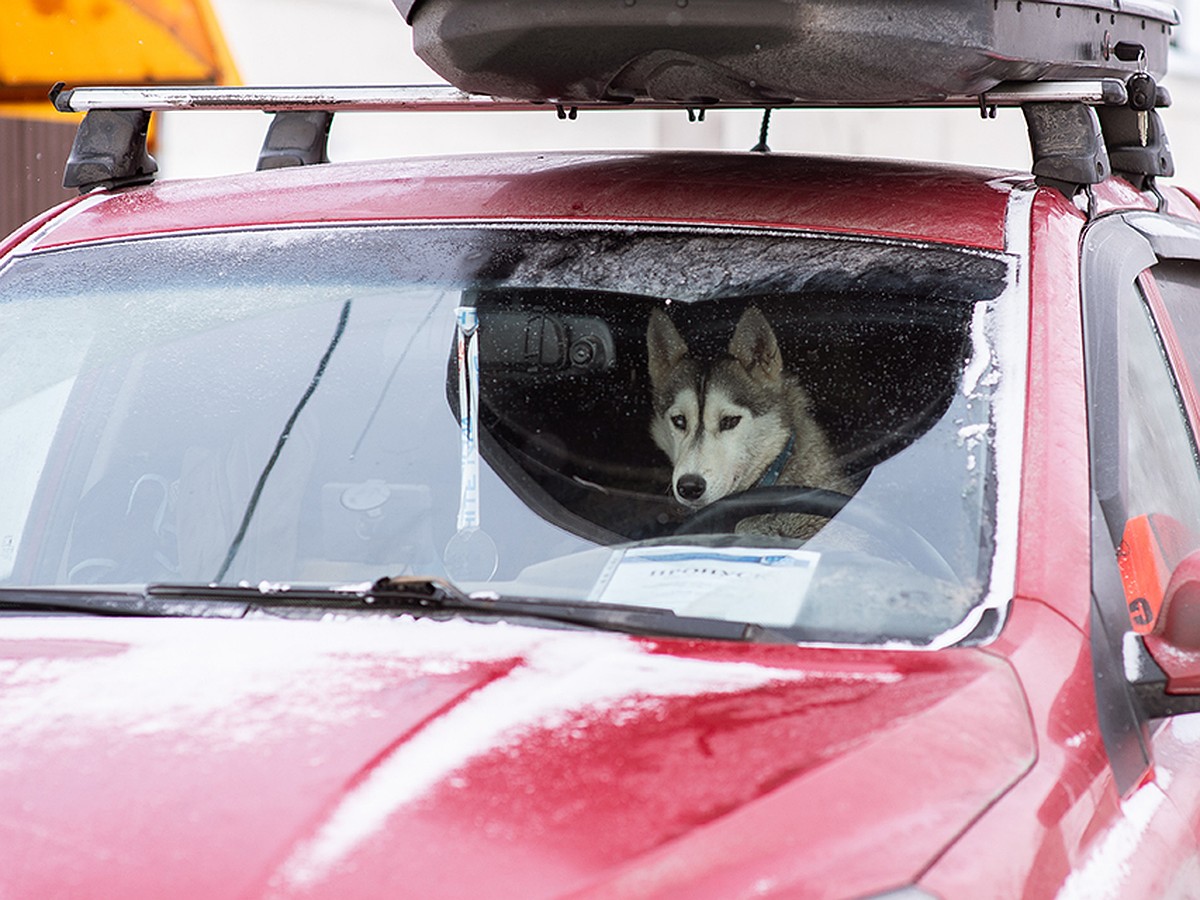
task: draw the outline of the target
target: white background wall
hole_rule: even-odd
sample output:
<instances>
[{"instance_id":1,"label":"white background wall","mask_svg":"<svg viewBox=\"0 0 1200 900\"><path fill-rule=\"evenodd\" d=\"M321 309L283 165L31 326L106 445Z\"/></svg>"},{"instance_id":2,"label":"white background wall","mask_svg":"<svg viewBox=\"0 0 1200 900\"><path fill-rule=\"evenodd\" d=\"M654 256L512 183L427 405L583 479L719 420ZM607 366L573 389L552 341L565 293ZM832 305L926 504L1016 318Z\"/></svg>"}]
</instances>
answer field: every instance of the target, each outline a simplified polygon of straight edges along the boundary
<instances>
[{"instance_id":1,"label":"white background wall","mask_svg":"<svg viewBox=\"0 0 1200 900\"><path fill-rule=\"evenodd\" d=\"M699 147L746 149L758 140L759 114L741 111L710 112L705 123L689 123L684 112L582 112L576 121L560 121L548 111L525 113L394 114L342 113L334 120L329 153L336 160L517 149ZM441 82L412 52L411 31L389 0L211 0L245 83L284 85L419 84ZM1000 110L997 119L984 121L972 110L782 111L773 115L770 144L774 151L942 160L1025 170L1030 164L1028 143L1020 110ZM158 159L163 177L206 176L253 169L268 121L263 113L187 112L162 115ZM1195 31L1180 31L1180 48L1166 82L1176 103L1163 113L1181 181L1200 185L1200 0L1175 0Z\"/></svg>"}]
</instances>

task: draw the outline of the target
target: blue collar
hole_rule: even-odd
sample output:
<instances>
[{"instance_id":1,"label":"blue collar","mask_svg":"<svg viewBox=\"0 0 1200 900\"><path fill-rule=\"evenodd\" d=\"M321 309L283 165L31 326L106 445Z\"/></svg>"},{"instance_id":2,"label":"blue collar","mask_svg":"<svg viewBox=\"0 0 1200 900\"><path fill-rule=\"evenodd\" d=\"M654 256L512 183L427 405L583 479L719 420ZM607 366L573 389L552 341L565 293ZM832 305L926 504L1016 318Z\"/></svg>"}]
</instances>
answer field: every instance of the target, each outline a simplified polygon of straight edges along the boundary
<instances>
[{"instance_id":1,"label":"blue collar","mask_svg":"<svg viewBox=\"0 0 1200 900\"><path fill-rule=\"evenodd\" d=\"M768 487L776 484L793 452L795 444L795 434L791 433L783 450L780 453L768 467L754 487Z\"/></svg>"}]
</instances>

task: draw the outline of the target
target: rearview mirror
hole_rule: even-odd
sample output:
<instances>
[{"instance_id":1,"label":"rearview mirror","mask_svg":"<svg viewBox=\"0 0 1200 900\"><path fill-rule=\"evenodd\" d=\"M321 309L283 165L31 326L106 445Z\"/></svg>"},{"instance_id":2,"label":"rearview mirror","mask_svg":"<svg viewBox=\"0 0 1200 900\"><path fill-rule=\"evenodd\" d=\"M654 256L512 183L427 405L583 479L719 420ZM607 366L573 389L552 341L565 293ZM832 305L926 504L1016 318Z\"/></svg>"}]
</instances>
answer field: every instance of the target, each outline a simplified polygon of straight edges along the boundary
<instances>
[{"instance_id":1,"label":"rearview mirror","mask_svg":"<svg viewBox=\"0 0 1200 900\"><path fill-rule=\"evenodd\" d=\"M615 341L607 323L598 316L562 313L539 309L505 309L487 305L480 307L480 329L487 338L480 341L480 363L482 369L492 375L593 375L608 371L616 363Z\"/></svg>"}]
</instances>

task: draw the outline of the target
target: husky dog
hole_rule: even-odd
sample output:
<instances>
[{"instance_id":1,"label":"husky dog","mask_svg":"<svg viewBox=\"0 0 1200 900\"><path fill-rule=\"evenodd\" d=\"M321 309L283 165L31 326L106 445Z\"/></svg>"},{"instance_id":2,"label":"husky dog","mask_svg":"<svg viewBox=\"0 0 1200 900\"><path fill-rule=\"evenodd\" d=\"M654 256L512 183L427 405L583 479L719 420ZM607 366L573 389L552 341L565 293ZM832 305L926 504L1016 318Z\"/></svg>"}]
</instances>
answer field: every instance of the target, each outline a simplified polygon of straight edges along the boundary
<instances>
[{"instance_id":1,"label":"husky dog","mask_svg":"<svg viewBox=\"0 0 1200 900\"><path fill-rule=\"evenodd\" d=\"M725 357L706 365L690 354L687 344L666 314L655 308L646 332L653 411L651 437L673 463L672 491L679 503L698 509L728 495L759 486L790 484L847 491L848 485L823 430L810 413L810 400L793 375L785 371L774 331L758 308L749 306L741 316ZM791 533L794 529L779 521L760 521L752 530ZM769 516L754 519L812 519L808 516ZM813 532L811 522L801 524L802 531Z\"/></svg>"}]
</instances>

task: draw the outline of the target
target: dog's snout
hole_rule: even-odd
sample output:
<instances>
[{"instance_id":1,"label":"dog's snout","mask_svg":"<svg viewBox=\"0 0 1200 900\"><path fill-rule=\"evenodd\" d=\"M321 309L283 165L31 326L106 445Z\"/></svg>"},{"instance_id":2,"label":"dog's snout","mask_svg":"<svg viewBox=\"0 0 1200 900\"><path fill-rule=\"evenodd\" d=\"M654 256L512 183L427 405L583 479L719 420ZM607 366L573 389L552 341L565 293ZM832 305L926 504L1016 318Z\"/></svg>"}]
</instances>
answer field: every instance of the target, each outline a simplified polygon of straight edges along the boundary
<instances>
[{"instance_id":1,"label":"dog's snout","mask_svg":"<svg viewBox=\"0 0 1200 900\"><path fill-rule=\"evenodd\" d=\"M703 496L707 488L707 483L701 475L695 474L685 474L678 478L676 484L676 491L680 498L686 501L696 501Z\"/></svg>"}]
</instances>

